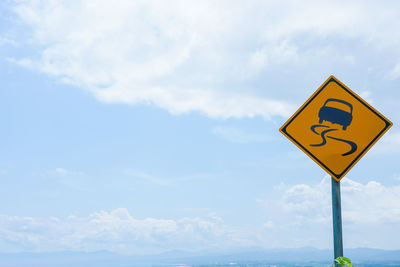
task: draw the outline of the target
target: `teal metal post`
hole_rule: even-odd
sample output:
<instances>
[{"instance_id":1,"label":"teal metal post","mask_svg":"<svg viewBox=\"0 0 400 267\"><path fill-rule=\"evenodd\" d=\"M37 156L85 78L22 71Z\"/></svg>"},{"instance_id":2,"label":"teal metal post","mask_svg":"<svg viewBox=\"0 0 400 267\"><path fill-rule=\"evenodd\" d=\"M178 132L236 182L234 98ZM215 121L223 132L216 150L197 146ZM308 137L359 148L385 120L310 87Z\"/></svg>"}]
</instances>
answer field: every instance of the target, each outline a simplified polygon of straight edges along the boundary
<instances>
[{"instance_id":1,"label":"teal metal post","mask_svg":"<svg viewBox=\"0 0 400 267\"><path fill-rule=\"evenodd\" d=\"M334 256L335 260L338 257L343 256L343 249L342 230L342 226L341 205L340 182L337 182L332 176L332 207L333 223L333 227L334 249Z\"/></svg>"}]
</instances>

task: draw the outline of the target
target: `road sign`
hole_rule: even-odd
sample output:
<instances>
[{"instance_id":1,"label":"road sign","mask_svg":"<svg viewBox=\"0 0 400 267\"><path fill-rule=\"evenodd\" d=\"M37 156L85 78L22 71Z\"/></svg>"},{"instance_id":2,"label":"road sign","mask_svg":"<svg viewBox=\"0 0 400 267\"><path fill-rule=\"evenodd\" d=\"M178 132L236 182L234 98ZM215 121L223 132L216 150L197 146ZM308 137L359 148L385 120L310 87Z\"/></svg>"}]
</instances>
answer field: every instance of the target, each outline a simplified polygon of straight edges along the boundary
<instances>
[{"instance_id":1,"label":"road sign","mask_svg":"<svg viewBox=\"0 0 400 267\"><path fill-rule=\"evenodd\" d=\"M280 131L335 179L339 181L378 140L393 124L361 98L333 76L330 76L321 86L292 116L280 129Z\"/></svg>"}]
</instances>

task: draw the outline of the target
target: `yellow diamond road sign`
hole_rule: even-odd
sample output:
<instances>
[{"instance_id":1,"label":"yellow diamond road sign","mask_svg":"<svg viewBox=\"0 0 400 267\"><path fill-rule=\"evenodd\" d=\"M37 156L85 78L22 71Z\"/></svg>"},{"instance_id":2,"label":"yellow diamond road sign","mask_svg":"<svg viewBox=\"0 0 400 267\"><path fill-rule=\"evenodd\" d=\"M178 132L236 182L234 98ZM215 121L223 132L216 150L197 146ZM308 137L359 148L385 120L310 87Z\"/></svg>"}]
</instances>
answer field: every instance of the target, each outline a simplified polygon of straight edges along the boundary
<instances>
[{"instance_id":1,"label":"yellow diamond road sign","mask_svg":"<svg viewBox=\"0 0 400 267\"><path fill-rule=\"evenodd\" d=\"M339 181L377 141L392 125L390 121L333 76L330 76L321 86L292 116L280 129L280 132L288 138L309 156L335 179Z\"/></svg>"}]
</instances>

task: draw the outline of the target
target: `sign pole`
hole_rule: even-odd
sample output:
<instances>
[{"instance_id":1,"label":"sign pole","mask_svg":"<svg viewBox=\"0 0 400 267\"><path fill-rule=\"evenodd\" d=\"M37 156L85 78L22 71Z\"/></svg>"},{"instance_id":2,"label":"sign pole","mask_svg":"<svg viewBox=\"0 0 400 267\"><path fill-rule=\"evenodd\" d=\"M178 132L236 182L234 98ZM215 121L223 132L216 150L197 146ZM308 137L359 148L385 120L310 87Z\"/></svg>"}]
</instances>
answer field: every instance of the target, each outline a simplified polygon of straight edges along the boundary
<instances>
[{"instance_id":1,"label":"sign pole","mask_svg":"<svg viewBox=\"0 0 400 267\"><path fill-rule=\"evenodd\" d=\"M343 250L342 227L341 205L340 182L336 181L332 176L332 207L333 227L334 249L334 258L340 257L343 256Z\"/></svg>"}]
</instances>

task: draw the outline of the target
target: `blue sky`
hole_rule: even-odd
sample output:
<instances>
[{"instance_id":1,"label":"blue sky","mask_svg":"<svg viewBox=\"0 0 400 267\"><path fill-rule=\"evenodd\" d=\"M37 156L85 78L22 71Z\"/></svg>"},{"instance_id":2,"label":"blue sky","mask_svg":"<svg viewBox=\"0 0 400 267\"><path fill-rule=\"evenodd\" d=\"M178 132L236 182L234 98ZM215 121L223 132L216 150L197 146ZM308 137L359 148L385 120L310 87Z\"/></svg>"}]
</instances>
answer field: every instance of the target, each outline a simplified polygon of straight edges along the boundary
<instances>
[{"instance_id":1,"label":"blue sky","mask_svg":"<svg viewBox=\"0 0 400 267\"><path fill-rule=\"evenodd\" d=\"M297 108L332 74L364 98L395 124L390 130L342 180L344 247L368 247L400 249L400 241L395 238L400 232L400 171L398 167L400 140L398 103L399 99L400 57L399 6L394 0L381 3L370 1L335 2L309 1L306 6L297 1L274 2L264 1L235 2L191 1L116 1L75 1L5 1L0 4L0 72L2 83L0 94L1 147L0 160L0 252L32 251L36 252L70 250L79 251L108 250L123 253L154 253L175 249L228 249L314 246L320 248L332 248L330 197L330 181L325 172L279 133L278 129Z\"/></svg>"}]
</instances>

